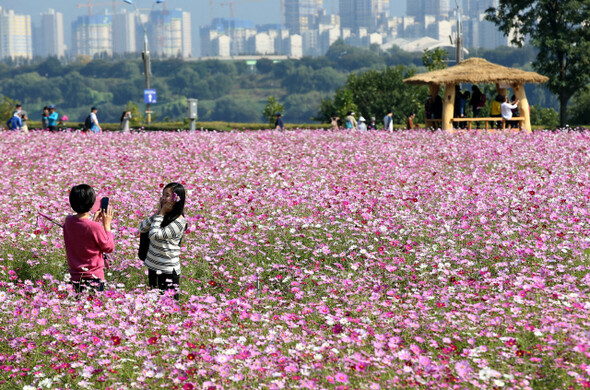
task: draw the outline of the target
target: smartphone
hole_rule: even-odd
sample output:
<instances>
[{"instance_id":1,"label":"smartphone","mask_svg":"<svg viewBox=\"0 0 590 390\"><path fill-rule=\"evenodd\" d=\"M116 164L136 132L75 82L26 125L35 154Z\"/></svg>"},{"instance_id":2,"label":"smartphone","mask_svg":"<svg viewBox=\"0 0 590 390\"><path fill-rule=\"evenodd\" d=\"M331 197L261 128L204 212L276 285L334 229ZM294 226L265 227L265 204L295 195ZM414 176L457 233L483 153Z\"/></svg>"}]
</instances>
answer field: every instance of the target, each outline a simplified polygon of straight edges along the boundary
<instances>
[{"instance_id":1,"label":"smartphone","mask_svg":"<svg viewBox=\"0 0 590 390\"><path fill-rule=\"evenodd\" d=\"M106 212L109 204L109 198L107 197L103 197L101 200L100 209L104 211L102 212Z\"/></svg>"}]
</instances>

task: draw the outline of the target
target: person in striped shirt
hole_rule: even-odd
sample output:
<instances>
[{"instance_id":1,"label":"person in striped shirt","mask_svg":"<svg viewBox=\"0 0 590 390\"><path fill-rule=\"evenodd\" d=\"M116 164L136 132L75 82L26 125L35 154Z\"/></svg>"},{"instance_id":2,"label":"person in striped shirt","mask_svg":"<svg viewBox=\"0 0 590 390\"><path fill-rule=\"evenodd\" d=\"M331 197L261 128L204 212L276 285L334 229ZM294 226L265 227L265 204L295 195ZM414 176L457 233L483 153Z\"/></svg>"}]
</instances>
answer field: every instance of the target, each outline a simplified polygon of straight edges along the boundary
<instances>
[{"instance_id":1,"label":"person in striped shirt","mask_svg":"<svg viewBox=\"0 0 590 390\"><path fill-rule=\"evenodd\" d=\"M184 216L185 190L181 184L173 182L164 187L156 213L144 220L140 225L139 229L141 233L149 232L149 249L144 263L148 269L149 286L164 291L172 289L178 291L180 275L180 248L182 237L188 225ZM175 292L174 299L178 300L178 292Z\"/></svg>"}]
</instances>

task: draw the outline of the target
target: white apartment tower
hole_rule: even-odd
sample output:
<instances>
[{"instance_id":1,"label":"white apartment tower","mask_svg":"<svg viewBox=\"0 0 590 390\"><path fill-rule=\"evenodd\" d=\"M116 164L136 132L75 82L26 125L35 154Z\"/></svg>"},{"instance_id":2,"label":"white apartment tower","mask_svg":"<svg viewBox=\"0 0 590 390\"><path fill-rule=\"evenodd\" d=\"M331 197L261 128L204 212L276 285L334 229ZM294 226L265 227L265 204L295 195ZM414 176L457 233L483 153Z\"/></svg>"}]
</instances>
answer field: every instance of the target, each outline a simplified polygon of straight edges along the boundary
<instances>
[{"instance_id":1,"label":"white apartment tower","mask_svg":"<svg viewBox=\"0 0 590 390\"><path fill-rule=\"evenodd\" d=\"M41 14L40 25L36 39L39 41L35 44L36 50L35 54L44 57L54 56L59 58L64 56L66 50L64 38L64 33L63 14L52 9L49 9L48 12Z\"/></svg>"},{"instance_id":2,"label":"white apartment tower","mask_svg":"<svg viewBox=\"0 0 590 390\"><path fill-rule=\"evenodd\" d=\"M113 53L117 54L132 53L137 52L137 35L136 17L135 13L127 13L125 9L123 12L114 15L113 18L112 32L113 36Z\"/></svg>"},{"instance_id":3,"label":"white apartment tower","mask_svg":"<svg viewBox=\"0 0 590 390\"><path fill-rule=\"evenodd\" d=\"M30 15L16 15L13 10L7 10L0 8L0 59L9 58L19 59L17 58L32 59L33 55L32 44L32 31Z\"/></svg>"}]
</instances>

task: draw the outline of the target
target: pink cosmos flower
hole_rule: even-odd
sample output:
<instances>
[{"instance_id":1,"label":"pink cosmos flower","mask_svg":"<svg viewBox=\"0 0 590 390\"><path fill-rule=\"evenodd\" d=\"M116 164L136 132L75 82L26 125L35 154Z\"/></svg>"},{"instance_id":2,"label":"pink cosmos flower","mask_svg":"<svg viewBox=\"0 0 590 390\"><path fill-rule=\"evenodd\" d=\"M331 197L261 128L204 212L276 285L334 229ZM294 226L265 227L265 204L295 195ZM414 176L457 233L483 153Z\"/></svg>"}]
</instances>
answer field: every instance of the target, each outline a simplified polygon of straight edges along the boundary
<instances>
[{"instance_id":1,"label":"pink cosmos flower","mask_svg":"<svg viewBox=\"0 0 590 390\"><path fill-rule=\"evenodd\" d=\"M335 375L335 380L342 383L347 383L348 381L348 376L345 374L341 372L340 372Z\"/></svg>"}]
</instances>

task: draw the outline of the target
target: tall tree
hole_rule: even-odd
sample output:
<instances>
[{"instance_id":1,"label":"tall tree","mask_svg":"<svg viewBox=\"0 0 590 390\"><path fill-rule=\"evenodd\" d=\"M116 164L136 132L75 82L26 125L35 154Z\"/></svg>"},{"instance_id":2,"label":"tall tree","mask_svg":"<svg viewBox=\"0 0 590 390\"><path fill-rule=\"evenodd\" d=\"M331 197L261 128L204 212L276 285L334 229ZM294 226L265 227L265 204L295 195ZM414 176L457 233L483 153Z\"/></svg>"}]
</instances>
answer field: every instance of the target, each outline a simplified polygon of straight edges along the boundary
<instances>
[{"instance_id":1,"label":"tall tree","mask_svg":"<svg viewBox=\"0 0 590 390\"><path fill-rule=\"evenodd\" d=\"M512 42L518 46L522 46L526 37L530 37L531 43L539 49L536 59L533 63L535 70L549 77L548 88L558 96L560 104L560 126L565 126L567 122L567 105L569 100L579 89L584 87L590 79L590 5L590 0L500 0L498 6L490 8L486 11L488 20L496 24L503 33L512 37Z\"/></svg>"}]
</instances>

